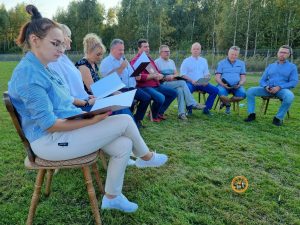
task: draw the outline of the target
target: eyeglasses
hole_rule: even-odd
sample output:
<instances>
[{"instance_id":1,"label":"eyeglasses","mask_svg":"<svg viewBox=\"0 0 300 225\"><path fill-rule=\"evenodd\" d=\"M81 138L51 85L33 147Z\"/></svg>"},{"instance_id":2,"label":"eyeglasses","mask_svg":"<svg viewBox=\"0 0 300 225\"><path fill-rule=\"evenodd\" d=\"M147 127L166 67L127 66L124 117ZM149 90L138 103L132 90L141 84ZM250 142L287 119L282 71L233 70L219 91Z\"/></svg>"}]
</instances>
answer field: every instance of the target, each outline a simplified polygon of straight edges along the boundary
<instances>
[{"instance_id":1,"label":"eyeglasses","mask_svg":"<svg viewBox=\"0 0 300 225\"><path fill-rule=\"evenodd\" d=\"M285 54L289 54L289 52L285 52L281 51L278 53Z\"/></svg>"},{"instance_id":2,"label":"eyeglasses","mask_svg":"<svg viewBox=\"0 0 300 225\"><path fill-rule=\"evenodd\" d=\"M163 51L161 52L170 53L170 51L169 51Z\"/></svg>"},{"instance_id":3,"label":"eyeglasses","mask_svg":"<svg viewBox=\"0 0 300 225\"><path fill-rule=\"evenodd\" d=\"M57 40L51 40L46 38L42 38L48 40L51 44L59 50L63 50L63 52L66 48L66 44L63 42L61 42Z\"/></svg>"}]
</instances>

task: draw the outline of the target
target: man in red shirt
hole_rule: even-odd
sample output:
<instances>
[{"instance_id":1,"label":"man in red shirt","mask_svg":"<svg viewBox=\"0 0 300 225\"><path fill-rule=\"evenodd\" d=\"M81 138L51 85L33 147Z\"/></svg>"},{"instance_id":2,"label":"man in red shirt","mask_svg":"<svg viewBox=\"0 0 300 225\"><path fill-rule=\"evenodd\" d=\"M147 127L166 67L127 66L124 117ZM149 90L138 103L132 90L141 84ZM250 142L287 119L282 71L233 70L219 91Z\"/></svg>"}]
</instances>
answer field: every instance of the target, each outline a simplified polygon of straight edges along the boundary
<instances>
[{"instance_id":1,"label":"man in red shirt","mask_svg":"<svg viewBox=\"0 0 300 225\"><path fill-rule=\"evenodd\" d=\"M160 85L160 81L162 81L164 77L159 71L153 60L150 56L150 49L148 41L145 39L140 39L138 42L138 54L131 60L130 64L133 65L144 51L148 57L150 62L146 69L142 71L140 75L136 77L137 83L137 87L142 88L142 90L148 93L151 97L153 101L152 108L151 107L152 112L153 122L159 122L167 118L164 114L167 109L172 102L177 96L177 92L171 88L167 87L163 85Z\"/></svg>"}]
</instances>

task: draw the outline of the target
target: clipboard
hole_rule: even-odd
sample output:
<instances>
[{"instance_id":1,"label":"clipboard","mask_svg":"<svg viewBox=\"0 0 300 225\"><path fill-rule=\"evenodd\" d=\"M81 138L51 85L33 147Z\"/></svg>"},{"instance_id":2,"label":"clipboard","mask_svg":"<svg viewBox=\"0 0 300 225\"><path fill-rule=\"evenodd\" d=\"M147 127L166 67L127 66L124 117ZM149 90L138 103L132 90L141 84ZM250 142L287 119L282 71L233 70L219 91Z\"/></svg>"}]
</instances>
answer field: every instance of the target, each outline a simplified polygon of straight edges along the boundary
<instances>
[{"instance_id":1,"label":"clipboard","mask_svg":"<svg viewBox=\"0 0 300 225\"><path fill-rule=\"evenodd\" d=\"M144 62L140 63L141 64L137 67L138 68L134 70L134 71L130 76L130 77L134 77L139 76L142 71L145 70L145 69L150 62Z\"/></svg>"},{"instance_id":2,"label":"clipboard","mask_svg":"<svg viewBox=\"0 0 300 225\"><path fill-rule=\"evenodd\" d=\"M66 119L70 120L75 119L81 119L90 118L98 114L101 114L110 111L115 111L131 107L136 91L137 90L134 90L130 91L115 95L104 98L97 99L95 103L90 112L83 113L79 114L66 118Z\"/></svg>"}]
</instances>

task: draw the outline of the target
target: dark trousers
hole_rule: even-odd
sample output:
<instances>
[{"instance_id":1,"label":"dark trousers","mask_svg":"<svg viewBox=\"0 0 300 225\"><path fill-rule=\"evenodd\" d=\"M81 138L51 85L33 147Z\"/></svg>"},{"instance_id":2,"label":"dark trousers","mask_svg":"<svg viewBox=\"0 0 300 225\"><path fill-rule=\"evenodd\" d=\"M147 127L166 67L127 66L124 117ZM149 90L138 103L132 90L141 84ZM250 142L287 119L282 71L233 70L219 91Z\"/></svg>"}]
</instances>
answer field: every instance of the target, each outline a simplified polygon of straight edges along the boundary
<instances>
[{"instance_id":1,"label":"dark trousers","mask_svg":"<svg viewBox=\"0 0 300 225\"><path fill-rule=\"evenodd\" d=\"M137 108L136 112L134 116L135 121L142 121L144 117L149 104L150 104L151 98L152 97L141 89L139 88L138 87L134 98L137 102ZM130 91L136 89L134 88L124 88L119 91L124 92Z\"/></svg>"},{"instance_id":2,"label":"dark trousers","mask_svg":"<svg viewBox=\"0 0 300 225\"><path fill-rule=\"evenodd\" d=\"M153 87L147 87L141 88L150 95L154 102L153 101L152 108L152 115L154 119L158 118L158 114L164 114L167 109L172 102L177 96L177 91L171 88L167 87L163 85L159 85L161 86Z\"/></svg>"},{"instance_id":3,"label":"dark trousers","mask_svg":"<svg viewBox=\"0 0 300 225\"><path fill-rule=\"evenodd\" d=\"M214 101L219 91L218 88L217 88L209 83L205 86L196 86L189 82L187 82L187 85L191 92L192 93L197 90L203 91L209 94L209 95L205 104L207 109L211 109L214 103Z\"/></svg>"}]
</instances>

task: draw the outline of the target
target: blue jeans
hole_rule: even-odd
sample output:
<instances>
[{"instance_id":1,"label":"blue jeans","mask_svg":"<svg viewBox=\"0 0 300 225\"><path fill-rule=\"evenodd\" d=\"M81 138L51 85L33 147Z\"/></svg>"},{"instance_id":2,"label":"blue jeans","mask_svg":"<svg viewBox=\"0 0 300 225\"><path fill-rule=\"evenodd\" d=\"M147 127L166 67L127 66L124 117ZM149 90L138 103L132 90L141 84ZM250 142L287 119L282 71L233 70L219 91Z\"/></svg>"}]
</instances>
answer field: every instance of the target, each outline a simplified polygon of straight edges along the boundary
<instances>
[{"instance_id":1,"label":"blue jeans","mask_svg":"<svg viewBox=\"0 0 300 225\"><path fill-rule=\"evenodd\" d=\"M233 94L236 97L245 98L246 96L246 92L244 87L242 86L241 86L237 89L227 89L224 87L220 85L215 86L219 89L219 91L218 95L221 96L228 96L229 93Z\"/></svg>"},{"instance_id":2,"label":"blue jeans","mask_svg":"<svg viewBox=\"0 0 300 225\"><path fill-rule=\"evenodd\" d=\"M262 87L252 87L247 90L247 97L248 113L255 113L255 97L258 96L275 96L281 99L282 101L281 105L276 115L277 119L283 120L292 103L294 99L294 95L293 92L288 89L282 89L275 94L274 95L269 93Z\"/></svg>"},{"instance_id":3,"label":"blue jeans","mask_svg":"<svg viewBox=\"0 0 300 225\"><path fill-rule=\"evenodd\" d=\"M134 117L135 121L142 121L144 117L149 104L150 104L151 98L151 96L140 88L138 88L137 87L136 92L134 99L138 101L137 109L135 114ZM124 88L120 90L120 91L124 92L136 89L134 88Z\"/></svg>"},{"instance_id":4,"label":"blue jeans","mask_svg":"<svg viewBox=\"0 0 300 225\"><path fill-rule=\"evenodd\" d=\"M197 85L198 86L191 84L193 83L187 82L187 84L191 92L192 93L197 90L203 91L209 94L209 95L206 101L205 106L206 104L206 109L210 110L213 106L214 102L215 99L218 94L219 89L209 83L205 86Z\"/></svg>"},{"instance_id":5,"label":"blue jeans","mask_svg":"<svg viewBox=\"0 0 300 225\"><path fill-rule=\"evenodd\" d=\"M162 84L164 85L171 88L176 90L177 92L178 109L178 113L179 115L185 113L185 109L186 107L196 105L197 103L190 91L185 81L181 80L176 80L178 81L167 81Z\"/></svg>"},{"instance_id":6,"label":"blue jeans","mask_svg":"<svg viewBox=\"0 0 300 225\"><path fill-rule=\"evenodd\" d=\"M154 102L153 101L152 108L152 115L154 119L158 118L158 114L164 114L167 109L172 102L177 96L177 92L171 88L167 87L163 85L159 85L161 86L153 87L148 87L140 88L144 91L149 94Z\"/></svg>"}]
</instances>

